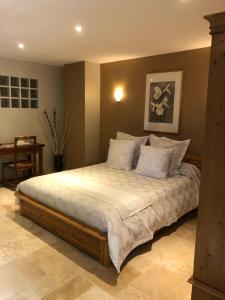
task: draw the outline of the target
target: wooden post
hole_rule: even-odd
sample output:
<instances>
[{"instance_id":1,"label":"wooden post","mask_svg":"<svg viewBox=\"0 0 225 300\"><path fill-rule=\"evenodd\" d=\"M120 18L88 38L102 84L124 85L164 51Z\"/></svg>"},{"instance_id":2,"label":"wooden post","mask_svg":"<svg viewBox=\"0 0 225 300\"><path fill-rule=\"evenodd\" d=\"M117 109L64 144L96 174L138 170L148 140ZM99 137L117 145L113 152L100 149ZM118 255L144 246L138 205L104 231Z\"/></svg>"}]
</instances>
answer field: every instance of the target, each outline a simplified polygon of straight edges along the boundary
<instances>
[{"instance_id":1,"label":"wooden post","mask_svg":"<svg viewBox=\"0 0 225 300\"><path fill-rule=\"evenodd\" d=\"M205 141L201 187L196 246L195 255L194 273L192 281L193 286L192 295L192 300L212 300L225 299L225 12L204 17L210 22L210 26L212 37L212 42L211 57L209 73L208 93L205 138Z\"/></svg>"}]
</instances>

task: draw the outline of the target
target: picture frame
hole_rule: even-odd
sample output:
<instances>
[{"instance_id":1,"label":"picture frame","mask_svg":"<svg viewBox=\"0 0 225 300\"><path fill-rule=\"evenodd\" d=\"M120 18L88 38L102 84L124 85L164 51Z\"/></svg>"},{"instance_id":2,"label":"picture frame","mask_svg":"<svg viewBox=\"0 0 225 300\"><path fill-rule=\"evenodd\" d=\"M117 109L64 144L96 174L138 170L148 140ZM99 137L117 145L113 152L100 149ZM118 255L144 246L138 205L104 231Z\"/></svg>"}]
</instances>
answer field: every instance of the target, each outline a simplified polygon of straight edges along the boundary
<instances>
[{"instance_id":1,"label":"picture frame","mask_svg":"<svg viewBox=\"0 0 225 300\"><path fill-rule=\"evenodd\" d=\"M155 132L175 133L179 133L180 116L182 95L183 73L182 69L177 71L175 71L147 74L146 79L146 94L145 101L144 124L144 130Z\"/></svg>"}]
</instances>

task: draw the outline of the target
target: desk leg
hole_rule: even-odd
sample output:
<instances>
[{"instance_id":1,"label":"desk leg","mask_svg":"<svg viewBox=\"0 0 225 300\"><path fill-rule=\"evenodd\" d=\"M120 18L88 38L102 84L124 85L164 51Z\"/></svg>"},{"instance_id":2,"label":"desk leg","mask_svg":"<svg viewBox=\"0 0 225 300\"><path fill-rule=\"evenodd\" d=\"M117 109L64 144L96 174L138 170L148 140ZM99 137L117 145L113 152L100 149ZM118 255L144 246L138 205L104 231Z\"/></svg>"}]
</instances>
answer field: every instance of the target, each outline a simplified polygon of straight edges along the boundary
<instances>
[{"instance_id":1,"label":"desk leg","mask_svg":"<svg viewBox=\"0 0 225 300\"><path fill-rule=\"evenodd\" d=\"M39 152L39 175L43 175L43 148L41 148Z\"/></svg>"}]
</instances>

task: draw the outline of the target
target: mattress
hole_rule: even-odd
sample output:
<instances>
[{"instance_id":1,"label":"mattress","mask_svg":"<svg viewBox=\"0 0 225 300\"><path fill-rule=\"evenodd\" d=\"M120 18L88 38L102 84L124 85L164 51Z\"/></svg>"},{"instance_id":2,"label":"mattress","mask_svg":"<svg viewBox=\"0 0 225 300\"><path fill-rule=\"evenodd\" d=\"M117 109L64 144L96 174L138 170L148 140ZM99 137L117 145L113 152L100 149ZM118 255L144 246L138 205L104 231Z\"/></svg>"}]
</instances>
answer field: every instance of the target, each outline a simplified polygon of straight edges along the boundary
<instances>
[{"instance_id":1,"label":"mattress","mask_svg":"<svg viewBox=\"0 0 225 300\"><path fill-rule=\"evenodd\" d=\"M176 221L183 215L197 207L199 195L199 180L200 176L199 171L194 165L183 163L180 171L180 175L170 177L166 180L161 180L143 176L136 174L134 170L126 171L109 168L104 164L99 164L78 169L45 175L29 179L19 184L17 190L43 203L93 227L98 229L102 232L107 232L108 238L110 257L118 272L125 258L135 247L152 239L155 231L165 226L170 225Z\"/></svg>"}]
</instances>

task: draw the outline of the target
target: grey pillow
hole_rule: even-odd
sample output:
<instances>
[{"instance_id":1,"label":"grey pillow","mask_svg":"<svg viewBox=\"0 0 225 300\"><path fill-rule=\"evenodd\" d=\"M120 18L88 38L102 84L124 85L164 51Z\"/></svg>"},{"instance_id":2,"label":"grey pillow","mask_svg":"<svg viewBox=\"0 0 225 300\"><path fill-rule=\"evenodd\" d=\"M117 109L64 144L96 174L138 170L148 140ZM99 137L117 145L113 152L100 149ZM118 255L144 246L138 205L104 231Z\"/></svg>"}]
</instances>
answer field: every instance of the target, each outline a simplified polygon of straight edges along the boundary
<instances>
[{"instance_id":1,"label":"grey pillow","mask_svg":"<svg viewBox=\"0 0 225 300\"><path fill-rule=\"evenodd\" d=\"M172 148L174 149L169 169L169 175L175 175L180 174L179 169L180 167L188 147L190 142L190 139L185 140L183 141L179 141L171 139L164 137L159 137L151 133L150 138L150 145L154 147L165 148L163 149Z\"/></svg>"},{"instance_id":2,"label":"grey pillow","mask_svg":"<svg viewBox=\"0 0 225 300\"><path fill-rule=\"evenodd\" d=\"M110 144L108 153L108 157L106 162L106 166L117 169L126 170L130 170L132 167L133 160L134 156L134 152L136 147L136 145L135 141L125 140L120 140L122 141L110 139Z\"/></svg>"},{"instance_id":3,"label":"grey pillow","mask_svg":"<svg viewBox=\"0 0 225 300\"><path fill-rule=\"evenodd\" d=\"M141 150L139 159L138 164L136 169L136 173L141 175L155 178L160 179L166 179L168 174L170 164L173 152L173 149L167 149L157 148L150 146L145 146L141 145Z\"/></svg>"},{"instance_id":4,"label":"grey pillow","mask_svg":"<svg viewBox=\"0 0 225 300\"><path fill-rule=\"evenodd\" d=\"M136 168L140 154L140 146L146 144L149 138L149 134L148 136L143 136L139 137L128 134L118 131L117 134L116 139L119 140L130 140L135 141L136 145L134 156L133 164L133 168Z\"/></svg>"}]
</instances>

